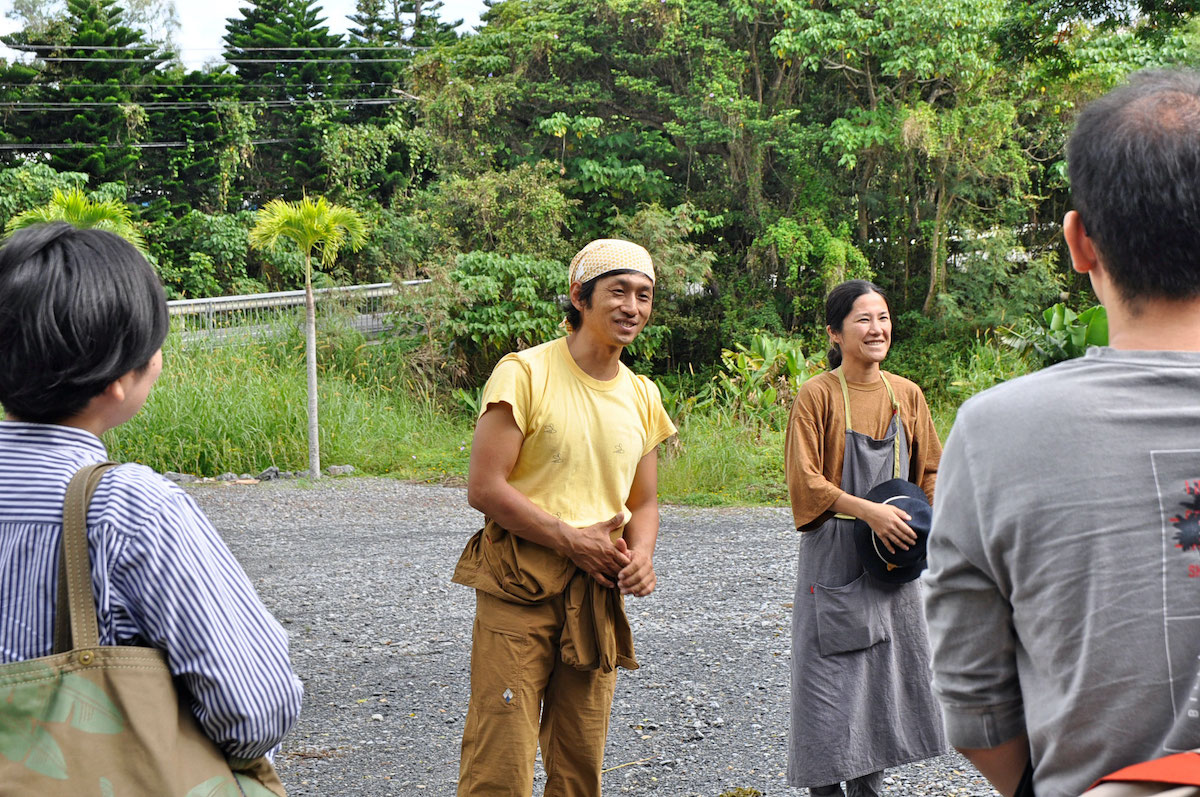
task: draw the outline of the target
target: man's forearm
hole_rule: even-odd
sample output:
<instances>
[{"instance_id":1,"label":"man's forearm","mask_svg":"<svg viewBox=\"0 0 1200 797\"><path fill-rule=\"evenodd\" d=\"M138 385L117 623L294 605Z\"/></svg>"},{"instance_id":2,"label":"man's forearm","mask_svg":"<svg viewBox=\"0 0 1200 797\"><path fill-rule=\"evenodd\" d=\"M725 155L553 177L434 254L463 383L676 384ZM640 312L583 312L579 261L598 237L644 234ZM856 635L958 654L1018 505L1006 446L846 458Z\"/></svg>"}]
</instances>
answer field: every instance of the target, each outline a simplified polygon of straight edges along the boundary
<instances>
[{"instance_id":1,"label":"man's forearm","mask_svg":"<svg viewBox=\"0 0 1200 797\"><path fill-rule=\"evenodd\" d=\"M641 550L649 556L653 555L656 544L660 521L657 500L652 505L631 509L631 517L625 526L623 536L629 549Z\"/></svg>"},{"instance_id":2,"label":"man's forearm","mask_svg":"<svg viewBox=\"0 0 1200 797\"><path fill-rule=\"evenodd\" d=\"M471 505L483 513L509 532L560 553L565 553L572 529L560 520L536 505L527 497L506 481L488 486L469 496Z\"/></svg>"},{"instance_id":3,"label":"man's forearm","mask_svg":"<svg viewBox=\"0 0 1200 797\"><path fill-rule=\"evenodd\" d=\"M1023 734L1017 737L992 748L956 748L965 757L983 774L1004 797L1013 797L1029 759L1029 745L1027 735Z\"/></svg>"}]
</instances>

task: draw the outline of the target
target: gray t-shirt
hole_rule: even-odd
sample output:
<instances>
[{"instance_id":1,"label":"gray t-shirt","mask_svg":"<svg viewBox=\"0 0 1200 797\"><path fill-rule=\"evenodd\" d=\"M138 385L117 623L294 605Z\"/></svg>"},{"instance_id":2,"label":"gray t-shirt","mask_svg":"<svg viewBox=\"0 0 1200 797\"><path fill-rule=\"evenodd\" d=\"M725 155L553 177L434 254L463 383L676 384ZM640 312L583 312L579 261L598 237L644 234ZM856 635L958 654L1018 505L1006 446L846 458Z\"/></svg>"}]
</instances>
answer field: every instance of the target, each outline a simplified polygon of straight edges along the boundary
<instances>
[{"instance_id":1,"label":"gray t-shirt","mask_svg":"<svg viewBox=\"0 0 1200 797\"><path fill-rule=\"evenodd\" d=\"M1025 731L1029 732L1038 797L1076 797L1097 778L1120 767L1200 743L1200 354L1090 349L1086 356L998 386L964 403L947 442L935 497L925 604L934 657L934 688L943 705L950 743L963 748L993 747Z\"/></svg>"}]
</instances>

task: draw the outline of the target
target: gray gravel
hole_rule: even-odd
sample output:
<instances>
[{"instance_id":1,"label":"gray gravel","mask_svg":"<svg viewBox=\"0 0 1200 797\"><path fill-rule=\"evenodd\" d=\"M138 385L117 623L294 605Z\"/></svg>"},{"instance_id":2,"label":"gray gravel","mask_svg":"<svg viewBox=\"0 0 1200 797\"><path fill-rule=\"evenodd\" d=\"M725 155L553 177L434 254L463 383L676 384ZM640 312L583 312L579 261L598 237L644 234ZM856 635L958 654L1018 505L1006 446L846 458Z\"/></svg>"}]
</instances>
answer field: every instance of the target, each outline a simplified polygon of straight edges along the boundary
<instances>
[{"instance_id":1,"label":"gray gravel","mask_svg":"<svg viewBox=\"0 0 1200 797\"><path fill-rule=\"evenodd\" d=\"M293 664L306 685L304 712L276 761L290 795L455 795L458 747L467 705L473 592L449 581L465 539L481 525L481 516L468 507L463 489L410 484L386 479L344 478L321 481L191 485L187 487L234 550L270 608L290 633ZM626 602L642 669L619 674L607 748L604 795L716 796L739 787L771 795L804 795L785 784L790 610L794 582L796 541L786 509L706 509L664 507L656 563L658 590L650 597ZM962 757L950 755L889 771L886 792L898 795L995 795Z\"/></svg>"}]
</instances>

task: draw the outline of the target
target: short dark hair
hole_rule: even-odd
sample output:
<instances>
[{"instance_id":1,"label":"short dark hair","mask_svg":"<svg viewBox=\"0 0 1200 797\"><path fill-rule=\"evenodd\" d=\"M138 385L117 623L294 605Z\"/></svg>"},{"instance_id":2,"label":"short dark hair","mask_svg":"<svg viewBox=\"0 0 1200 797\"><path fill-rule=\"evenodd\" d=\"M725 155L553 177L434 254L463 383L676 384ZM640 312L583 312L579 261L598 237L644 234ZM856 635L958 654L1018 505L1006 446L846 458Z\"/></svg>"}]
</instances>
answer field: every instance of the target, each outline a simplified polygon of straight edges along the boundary
<instances>
[{"instance_id":1,"label":"short dark hair","mask_svg":"<svg viewBox=\"0 0 1200 797\"><path fill-rule=\"evenodd\" d=\"M1200 295L1200 73L1188 70L1152 70L1131 74L1129 82L1089 104L1080 114L1068 145L1068 162L1073 202L1105 268L1123 298L1190 298Z\"/></svg>"},{"instance_id":2,"label":"short dark hair","mask_svg":"<svg viewBox=\"0 0 1200 797\"><path fill-rule=\"evenodd\" d=\"M881 296L887 305L887 296L879 286L867 280L856 279L843 282L830 291L826 299L825 312L827 326L840 333L845 319L850 313L857 298L869 293L875 293ZM842 354L838 345L834 343L826 354L830 370L837 368L841 364Z\"/></svg>"},{"instance_id":3,"label":"short dark hair","mask_svg":"<svg viewBox=\"0 0 1200 797\"><path fill-rule=\"evenodd\" d=\"M592 298L598 281L602 278L625 274L644 273L635 269L616 269L599 275L581 284L580 299L584 306L590 309ZM571 302L569 294L565 303L566 324L573 330L578 330L582 321L581 312Z\"/></svg>"},{"instance_id":4,"label":"short dark hair","mask_svg":"<svg viewBox=\"0 0 1200 797\"><path fill-rule=\"evenodd\" d=\"M78 229L67 223L59 222L20 229L0 248L0 403L11 416L25 421L56 424L83 411L89 401L124 374L145 368L167 336L169 319L163 287L153 268L131 244L113 233L96 229Z\"/></svg>"}]
</instances>

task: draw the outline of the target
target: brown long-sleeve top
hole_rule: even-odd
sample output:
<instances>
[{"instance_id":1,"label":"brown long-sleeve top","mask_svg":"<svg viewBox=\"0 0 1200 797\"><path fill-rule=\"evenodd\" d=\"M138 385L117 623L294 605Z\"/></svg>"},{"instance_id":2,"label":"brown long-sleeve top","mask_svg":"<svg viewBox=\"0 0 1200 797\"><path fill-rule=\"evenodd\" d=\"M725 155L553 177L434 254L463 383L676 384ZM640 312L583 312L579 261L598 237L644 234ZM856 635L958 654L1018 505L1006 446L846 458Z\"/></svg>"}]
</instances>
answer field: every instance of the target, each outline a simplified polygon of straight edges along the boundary
<instances>
[{"instance_id":1,"label":"brown long-sleeve top","mask_svg":"<svg viewBox=\"0 0 1200 797\"><path fill-rule=\"evenodd\" d=\"M785 472L795 525L802 531L812 531L833 516L831 506L844 492L840 487L845 446L845 408L838 376L833 372L826 372L810 379L800 387L790 415L785 441ZM910 449L910 468L906 478L921 487L932 502L938 466L942 449L923 393L914 382L884 371L896 396L901 421ZM848 382L853 430L878 439L885 435L892 416L890 401L883 380L872 383Z\"/></svg>"}]
</instances>

